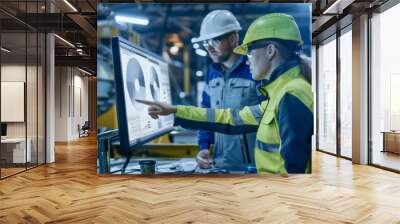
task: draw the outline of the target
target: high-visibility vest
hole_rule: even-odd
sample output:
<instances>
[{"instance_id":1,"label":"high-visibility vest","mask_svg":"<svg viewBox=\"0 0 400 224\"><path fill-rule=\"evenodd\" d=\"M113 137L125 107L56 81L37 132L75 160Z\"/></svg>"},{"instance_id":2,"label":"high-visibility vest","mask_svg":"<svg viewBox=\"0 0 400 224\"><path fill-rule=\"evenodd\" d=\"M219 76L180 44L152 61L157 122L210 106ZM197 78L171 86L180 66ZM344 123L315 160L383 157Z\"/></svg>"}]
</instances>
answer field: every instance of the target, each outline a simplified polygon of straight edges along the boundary
<instances>
[{"instance_id":1,"label":"high-visibility vest","mask_svg":"<svg viewBox=\"0 0 400 224\"><path fill-rule=\"evenodd\" d=\"M261 87L260 91L264 94L269 96L267 100L258 105L252 106L247 106L240 110L224 109L208 109L189 106L177 106L177 110L175 123L184 127L210 130L233 134L239 134L253 131L257 131L255 147L255 156L257 171L259 173L279 173L283 174L287 173L284 158L280 155L281 145L281 139L279 131L278 118L278 111L281 100L284 95L288 93L297 98L312 114L313 110L313 95L311 90L311 86L300 74L300 70L299 66L294 66L283 73L270 83ZM309 158L304 173L311 173L311 147L308 156Z\"/></svg>"}]
</instances>

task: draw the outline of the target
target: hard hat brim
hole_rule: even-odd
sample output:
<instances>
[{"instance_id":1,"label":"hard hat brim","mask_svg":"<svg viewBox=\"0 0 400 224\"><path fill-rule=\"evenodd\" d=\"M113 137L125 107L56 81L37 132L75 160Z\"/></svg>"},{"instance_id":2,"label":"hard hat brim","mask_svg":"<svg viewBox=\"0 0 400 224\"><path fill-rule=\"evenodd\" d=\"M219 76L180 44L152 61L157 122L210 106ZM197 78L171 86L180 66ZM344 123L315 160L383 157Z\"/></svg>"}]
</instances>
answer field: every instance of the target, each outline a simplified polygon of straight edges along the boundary
<instances>
[{"instance_id":1,"label":"hard hat brim","mask_svg":"<svg viewBox=\"0 0 400 224\"><path fill-rule=\"evenodd\" d=\"M239 31L242 29L240 28L241 29L236 28L236 29L227 30L222 32L210 34L208 35L196 37L192 38L191 41L192 43L196 43L211 39L215 38L219 36L221 36L228 33L233 32Z\"/></svg>"},{"instance_id":2,"label":"hard hat brim","mask_svg":"<svg viewBox=\"0 0 400 224\"><path fill-rule=\"evenodd\" d=\"M235 48L234 48L233 52L234 50L234 53L241 55L246 55L247 53L247 44L243 44L241 45L240 45Z\"/></svg>"}]
</instances>

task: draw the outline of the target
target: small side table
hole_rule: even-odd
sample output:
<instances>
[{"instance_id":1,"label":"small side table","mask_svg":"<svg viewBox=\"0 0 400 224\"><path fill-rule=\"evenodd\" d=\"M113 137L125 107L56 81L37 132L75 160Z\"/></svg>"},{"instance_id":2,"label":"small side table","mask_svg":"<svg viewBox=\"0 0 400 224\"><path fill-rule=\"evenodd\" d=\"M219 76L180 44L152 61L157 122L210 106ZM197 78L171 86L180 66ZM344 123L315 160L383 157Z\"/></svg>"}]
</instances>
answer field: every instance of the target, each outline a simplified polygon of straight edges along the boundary
<instances>
[{"instance_id":1,"label":"small side table","mask_svg":"<svg viewBox=\"0 0 400 224\"><path fill-rule=\"evenodd\" d=\"M382 152L389 152L393 153L400 154L400 131L384 131L380 133L383 133L383 148Z\"/></svg>"}]
</instances>

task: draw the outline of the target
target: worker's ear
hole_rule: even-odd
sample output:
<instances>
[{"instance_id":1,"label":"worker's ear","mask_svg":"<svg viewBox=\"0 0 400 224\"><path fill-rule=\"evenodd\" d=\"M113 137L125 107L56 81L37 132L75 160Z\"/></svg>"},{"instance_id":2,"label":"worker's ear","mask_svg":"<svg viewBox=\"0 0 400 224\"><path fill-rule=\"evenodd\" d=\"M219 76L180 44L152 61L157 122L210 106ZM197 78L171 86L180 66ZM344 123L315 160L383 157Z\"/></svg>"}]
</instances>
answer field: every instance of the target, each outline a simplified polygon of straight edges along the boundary
<instances>
[{"instance_id":1,"label":"worker's ear","mask_svg":"<svg viewBox=\"0 0 400 224\"><path fill-rule=\"evenodd\" d=\"M238 34L236 33L231 33L229 36L228 40L231 46L237 46L238 42Z\"/></svg>"},{"instance_id":2,"label":"worker's ear","mask_svg":"<svg viewBox=\"0 0 400 224\"><path fill-rule=\"evenodd\" d=\"M277 53L277 48L275 44L268 44L266 48L267 59L268 58L269 60L273 60L272 59Z\"/></svg>"}]
</instances>

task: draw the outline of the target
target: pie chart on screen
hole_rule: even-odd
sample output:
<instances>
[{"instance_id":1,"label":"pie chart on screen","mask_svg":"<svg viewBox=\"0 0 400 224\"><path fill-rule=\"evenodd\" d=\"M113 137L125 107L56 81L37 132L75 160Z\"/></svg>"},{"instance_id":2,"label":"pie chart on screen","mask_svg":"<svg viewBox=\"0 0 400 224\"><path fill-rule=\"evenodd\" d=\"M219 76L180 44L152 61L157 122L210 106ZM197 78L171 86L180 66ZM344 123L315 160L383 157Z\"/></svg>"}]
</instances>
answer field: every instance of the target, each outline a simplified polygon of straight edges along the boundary
<instances>
[{"instance_id":1,"label":"pie chart on screen","mask_svg":"<svg viewBox=\"0 0 400 224\"><path fill-rule=\"evenodd\" d=\"M129 95L130 100L133 106L137 111L141 111L144 109L143 105L135 101L135 99L146 99L145 82L143 71L143 70L139 62L134 58L133 58L129 60L127 67L127 71L126 82L127 88Z\"/></svg>"},{"instance_id":2,"label":"pie chart on screen","mask_svg":"<svg viewBox=\"0 0 400 224\"><path fill-rule=\"evenodd\" d=\"M160 92L160 83L158 78L158 74L155 68L153 67L151 67L150 76L150 88L152 97L154 101L160 101L160 96L159 98Z\"/></svg>"}]
</instances>

